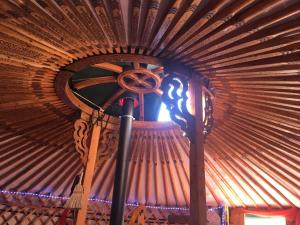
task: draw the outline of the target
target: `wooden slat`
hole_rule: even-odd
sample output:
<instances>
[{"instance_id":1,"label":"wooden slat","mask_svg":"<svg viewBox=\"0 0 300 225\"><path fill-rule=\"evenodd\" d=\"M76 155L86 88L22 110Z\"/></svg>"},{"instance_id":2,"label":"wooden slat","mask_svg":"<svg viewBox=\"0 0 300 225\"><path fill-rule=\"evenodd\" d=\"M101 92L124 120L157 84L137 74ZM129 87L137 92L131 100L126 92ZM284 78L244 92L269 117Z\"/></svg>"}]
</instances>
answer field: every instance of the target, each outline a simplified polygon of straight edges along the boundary
<instances>
[{"instance_id":1,"label":"wooden slat","mask_svg":"<svg viewBox=\"0 0 300 225\"><path fill-rule=\"evenodd\" d=\"M144 94L139 94L139 105L140 109L139 120L142 120L143 122L144 118Z\"/></svg>"},{"instance_id":2,"label":"wooden slat","mask_svg":"<svg viewBox=\"0 0 300 225\"><path fill-rule=\"evenodd\" d=\"M111 71L118 73L122 73L123 72L123 68L120 66L110 63L101 63L99 64L95 64L92 66L99 68Z\"/></svg>"},{"instance_id":3,"label":"wooden slat","mask_svg":"<svg viewBox=\"0 0 300 225\"><path fill-rule=\"evenodd\" d=\"M102 107L104 110L106 109L116 100L124 93L127 91L125 89L121 89L118 91L105 102Z\"/></svg>"},{"instance_id":4,"label":"wooden slat","mask_svg":"<svg viewBox=\"0 0 300 225\"><path fill-rule=\"evenodd\" d=\"M179 1L34 1L30 0L18 1L2 0L0 10L1 18L0 27L0 185L3 189L55 194L67 196L74 176L80 171L80 160L74 149L72 137L73 121L79 117L74 106L67 104L58 92L65 92L55 85L60 76L73 76L66 69L76 72L95 65L118 74L124 72L117 62L133 63L136 68L142 63L160 66L151 72L159 73L169 65L184 64L190 70L208 77L214 90L214 128L205 141L205 168L207 205L225 204L232 206L268 207L273 208L300 206L299 179L300 137L299 99L300 95L299 70L300 25L299 21L300 3L294 0L238 1L203 1L199 0ZM189 184L189 143L173 125L162 125L138 121L133 132L132 150L127 198L129 202L140 202L150 205L190 207ZM92 188L92 195L107 200L111 199L114 161L114 152L96 170ZM50 213L48 218L42 216L46 214L38 210L31 222L52 224L55 220L54 213ZM74 85L79 89L98 83L116 81L109 75L109 79L101 78L80 82ZM24 209L24 214L10 214L7 218L9 222L26 220L33 215L30 210ZM124 91L118 91L104 105L105 109L121 95ZM117 128L118 118L111 117L112 122L108 126ZM101 150L105 150L109 143L101 143ZM162 223L158 217L151 222ZM101 215L109 213L109 206ZM160 215L154 210L151 215ZM158 89L157 94L161 95L162 91ZM63 67L64 71L57 75ZM70 99L73 93L68 93Z\"/></svg>"},{"instance_id":5,"label":"wooden slat","mask_svg":"<svg viewBox=\"0 0 300 225\"><path fill-rule=\"evenodd\" d=\"M113 76L103 76L105 77L91 78L87 79L83 81L77 82L79 83L74 84L74 88L79 89L81 89L95 85L109 83L113 83L117 82L116 78Z\"/></svg>"}]
</instances>

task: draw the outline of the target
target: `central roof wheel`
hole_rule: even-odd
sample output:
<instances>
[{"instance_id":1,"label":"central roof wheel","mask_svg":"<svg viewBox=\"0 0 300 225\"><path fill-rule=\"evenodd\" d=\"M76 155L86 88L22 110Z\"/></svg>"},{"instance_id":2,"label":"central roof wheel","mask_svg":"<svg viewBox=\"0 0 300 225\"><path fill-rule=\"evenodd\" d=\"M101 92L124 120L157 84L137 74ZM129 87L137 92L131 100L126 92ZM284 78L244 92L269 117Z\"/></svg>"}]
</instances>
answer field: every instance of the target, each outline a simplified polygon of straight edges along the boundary
<instances>
[{"instance_id":1,"label":"central roof wheel","mask_svg":"<svg viewBox=\"0 0 300 225\"><path fill-rule=\"evenodd\" d=\"M108 115L119 116L120 108L117 101L129 92L136 94L139 105L135 110L135 117L139 120L156 121L160 107L163 91L160 89L162 81L166 75L164 72L164 67L160 64L155 64L155 62L148 63L144 61L132 60L122 60L120 61L116 59L115 61L109 60L99 63L93 64L89 64L77 71L69 78L70 89L79 99L94 108L101 107Z\"/></svg>"},{"instance_id":2,"label":"central roof wheel","mask_svg":"<svg viewBox=\"0 0 300 225\"><path fill-rule=\"evenodd\" d=\"M156 58L147 56L124 54L116 54L114 55L100 55L79 60L61 69L56 80L56 89L58 94L65 103L74 108L78 108L89 115L93 115L94 111L100 111L112 119L118 119L122 112L119 100L127 96L129 92L137 95L136 100L137 105L134 110L134 119L141 121L157 121L161 106L164 102L169 112L170 118L181 127L184 131L189 133L187 126L188 122L193 120L193 116L192 107L188 109L188 95L189 83L193 77L201 80L202 85L201 96L202 94L203 120L205 127L205 134L210 132L212 125L212 114L213 110L212 103L213 96L209 80L200 74L197 74L182 65Z\"/></svg>"},{"instance_id":3,"label":"central roof wheel","mask_svg":"<svg viewBox=\"0 0 300 225\"><path fill-rule=\"evenodd\" d=\"M118 76L118 82L121 87L135 93L141 94L154 92L160 94L162 90L158 90L160 86L161 82L161 77L150 70L143 68L136 68L138 69L129 70L122 73Z\"/></svg>"}]
</instances>

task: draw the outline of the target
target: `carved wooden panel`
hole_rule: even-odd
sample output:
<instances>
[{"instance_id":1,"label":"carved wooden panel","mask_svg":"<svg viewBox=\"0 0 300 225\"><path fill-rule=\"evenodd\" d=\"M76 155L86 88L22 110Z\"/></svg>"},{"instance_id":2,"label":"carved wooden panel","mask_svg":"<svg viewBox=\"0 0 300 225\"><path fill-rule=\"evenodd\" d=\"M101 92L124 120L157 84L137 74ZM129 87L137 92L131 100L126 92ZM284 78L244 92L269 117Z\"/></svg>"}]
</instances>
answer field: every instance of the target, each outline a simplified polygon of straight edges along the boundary
<instances>
[{"instance_id":1,"label":"carved wooden panel","mask_svg":"<svg viewBox=\"0 0 300 225\"><path fill-rule=\"evenodd\" d=\"M74 124L74 128L75 128L73 137L74 137L75 148L83 162L85 164L87 160L87 154L89 150L88 140L91 128L90 123L81 118L77 120L76 120Z\"/></svg>"},{"instance_id":2,"label":"carved wooden panel","mask_svg":"<svg viewBox=\"0 0 300 225\"><path fill-rule=\"evenodd\" d=\"M118 145L119 139L119 132L117 129L113 129L105 128L103 129L102 129L100 137L100 145L97 156L97 165L99 166L105 162L105 161L113 156L115 152L117 152Z\"/></svg>"}]
</instances>

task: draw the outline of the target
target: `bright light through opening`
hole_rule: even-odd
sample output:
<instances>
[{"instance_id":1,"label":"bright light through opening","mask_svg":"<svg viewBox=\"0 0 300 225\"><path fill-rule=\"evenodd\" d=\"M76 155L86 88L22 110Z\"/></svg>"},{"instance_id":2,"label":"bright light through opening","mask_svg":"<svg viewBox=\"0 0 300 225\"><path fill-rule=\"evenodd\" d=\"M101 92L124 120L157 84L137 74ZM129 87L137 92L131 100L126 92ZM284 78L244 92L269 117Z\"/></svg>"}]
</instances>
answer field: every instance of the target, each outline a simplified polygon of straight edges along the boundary
<instances>
[{"instance_id":1,"label":"bright light through opening","mask_svg":"<svg viewBox=\"0 0 300 225\"><path fill-rule=\"evenodd\" d=\"M271 217L267 217L252 215L246 215L245 218L245 225L268 225L266 224L275 225L286 225L286 219L283 217L277 216Z\"/></svg>"},{"instance_id":2,"label":"bright light through opening","mask_svg":"<svg viewBox=\"0 0 300 225\"><path fill-rule=\"evenodd\" d=\"M165 121L171 121L170 114L165 103L162 102L161 105L159 112L158 119L158 121L164 122ZM188 111L192 111L189 109L191 109L190 96L188 90L187 92L187 96L188 98L186 103ZM182 101L181 99L178 103L179 109L181 109L181 105L180 105ZM181 95L182 89L178 89L180 90L177 90L178 94Z\"/></svg>"},{"instance_id":3,"label":"bright light through opening","mask_svg":"<svg viewBox=\"0 0 300 225\"><path fill-rule=\"evenodd\" d=\"M171 121L171 120L169 112L165 103L161 103L161 105L158 117L158 121L164 122L162 121Z\"/></svg>"}]
</instances>

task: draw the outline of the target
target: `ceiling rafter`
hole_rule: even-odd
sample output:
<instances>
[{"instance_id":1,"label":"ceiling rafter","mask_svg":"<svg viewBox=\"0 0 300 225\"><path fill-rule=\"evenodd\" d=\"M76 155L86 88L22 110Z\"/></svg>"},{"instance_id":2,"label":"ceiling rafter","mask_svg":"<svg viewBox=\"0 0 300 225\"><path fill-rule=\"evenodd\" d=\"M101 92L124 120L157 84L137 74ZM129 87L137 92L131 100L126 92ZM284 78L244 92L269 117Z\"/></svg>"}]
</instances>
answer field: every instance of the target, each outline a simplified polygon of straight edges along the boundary
<instances>
[{"instance_id":1,"label":"ceiling rafter","mask_svg":"<svg viewBox=\"0 0 300 225\"><path fill-rule=\"evenodd\" d=\"M188 66L195 71L209 77L215 90L214 107L214 127L205 144L207 204L211 206L226 204L233 207L240 206L278 208L300 206L299 180L300 138L299 130L300 114L299 50L300 46L299 21L300 3L292 0L260 1L202 1L198 0L180 1L134 1L128 5L118 1L38 1L28 0L15 2L4 0L1 6L0 37L0 181L1 188L10 190L47 193L68 196L73 179L81 170L80 160L74 149L73 140L73 123L79 114L61 99L55 87L58 71L62 68L70 68L76 72L85 68L74 65L95 56L109 54L111 58L119 52L117 61L109 60L105 64L96 60L90 65L119 74L123 72L121 64L114 64L126 53L143 54L143 59L154 65L161 60L175 60ZM132 149L129 165L130 176L126 195L129 202L139 202L152 205L189 207L189 143L178 128L167 124L166 127L135 127L133 132ZM94 178L91 196L96 196L104 200L111 200L115 161L115 152L97 167ZM46 219L44 212L25 208L22 215L10 214L10 219L21 222L35 216L32 220L52 223L61 212L53 210ZM115 82L116 78L112 76L78 82L74 87L80 89L93 84ZM120 90L106 100L103 109L107 107L125 92ZM164 65L159 65L152 73L162 73ZM9 208L3 208L0 218L5 218L3 212L9 212ZM99 210L99 206L93 205L94 215ZM158 218L157 212L150 212ZM150 59L145 57L159 57Z\"/></svg>"}]
</instances>

